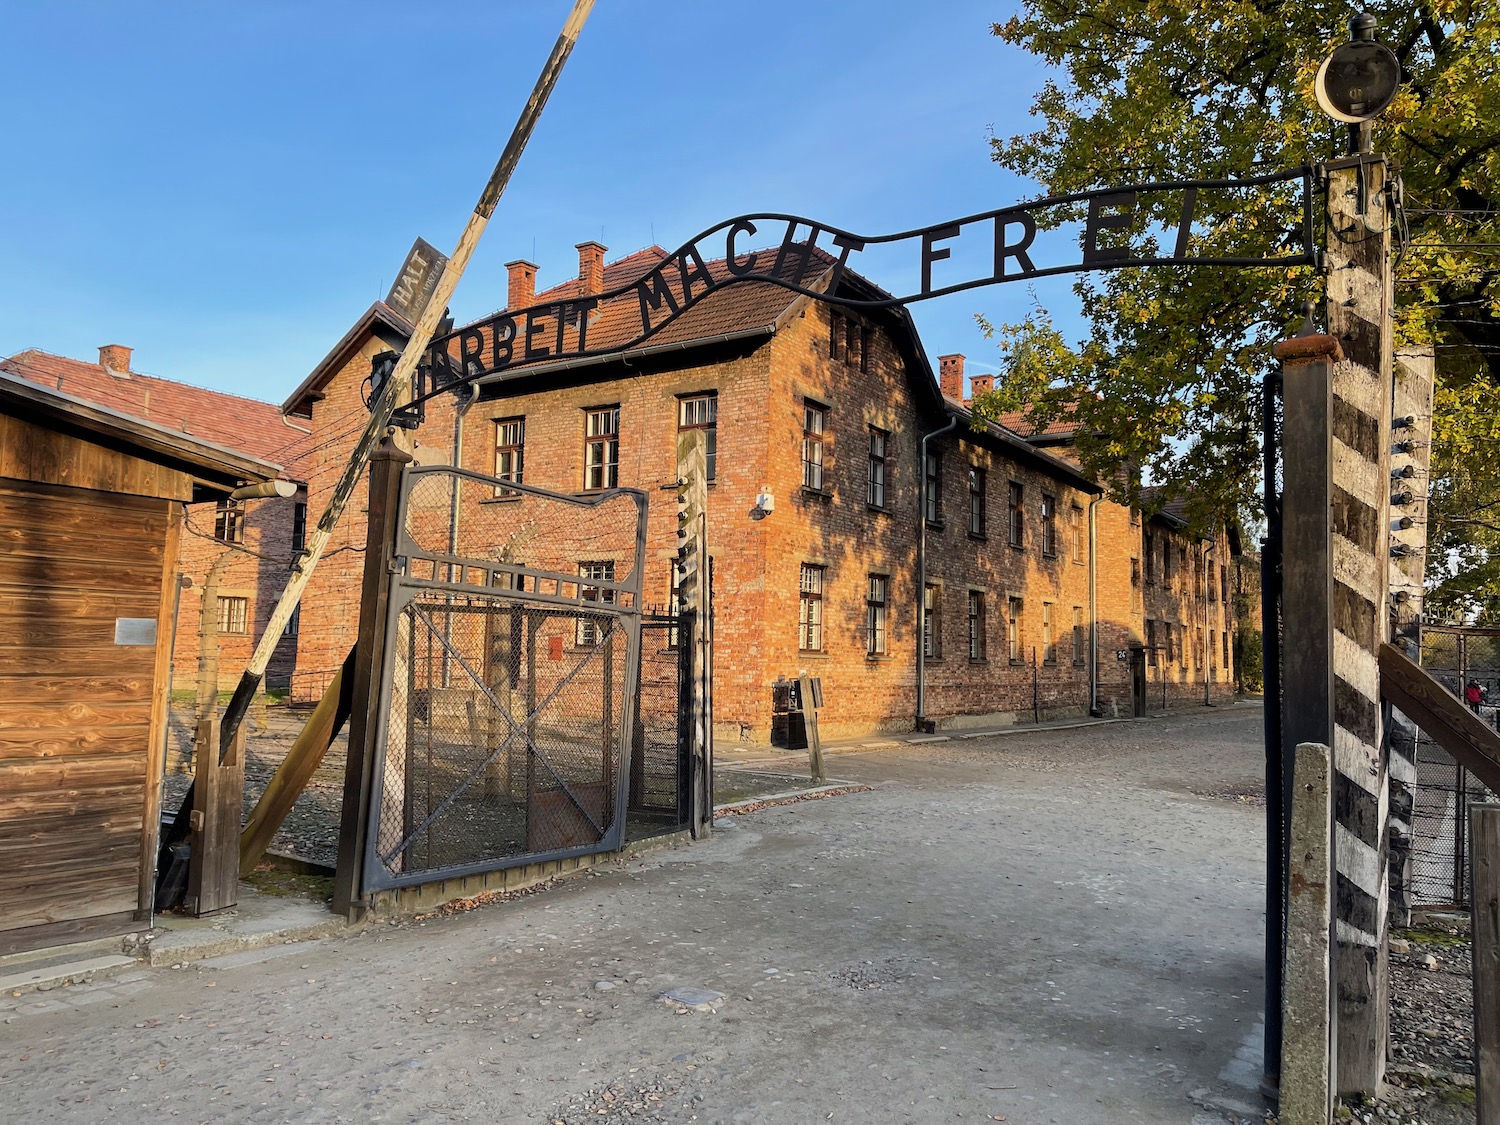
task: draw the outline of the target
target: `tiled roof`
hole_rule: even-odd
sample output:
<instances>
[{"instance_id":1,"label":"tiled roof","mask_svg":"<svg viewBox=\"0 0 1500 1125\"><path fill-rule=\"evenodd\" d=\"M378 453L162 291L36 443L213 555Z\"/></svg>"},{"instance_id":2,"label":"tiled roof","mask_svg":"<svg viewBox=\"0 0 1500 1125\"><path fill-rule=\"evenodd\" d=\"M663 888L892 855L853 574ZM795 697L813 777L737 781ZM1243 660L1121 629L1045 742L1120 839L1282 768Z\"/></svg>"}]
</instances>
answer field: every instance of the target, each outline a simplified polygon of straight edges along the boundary
<instances>
[{"instance_id":1,"label":"tiled roof","mask_svg":"<svg viewBox=\"0 0 1500 1125\"><path fill-rule=\"evenodd\" d=\"M653 267L669 256L669 252L658 245L652 245L605 265L603 271L603 289L607 291L636 281ZM536 295L532 304L540 304L577 297L582 293L582 283L577 277L555 285Z\"/></svg>"},{"instance_id":2,"label":"tiled roof","mask_svg":"<svg viewBox=\"0 0 1500 1125\"><path fill-rule=\"evenodd\" d=\"M298 461L310 445L308 433L284 422L279 406L131 371L127 377L110 373L100 365L30 349L0 361L0 368L24 379L126 415L281 466L286 478L305 479Z\"/></svg>"},{"instance_id":3,"label":"tiled roof","mask_svg":"<svg viewBox=\"0 0 1500 1125\"><path fill-rule=\"evenodd\" d=\"M1178 498L1167 501L1159 506L1158 514L1183 524L1187 523L1185 515L1187 505L1185 499ZM1161 486L1148 485L1141 488L1140 493L1143 504L1148 506L1156 504L1165 491Z\"/></svg>"},{"instance_id":4,"label":"tiled roof","mask_svg":"<svg viewBox=\"0 0 1500 1125\"><path fill-rule=\"evenodd\" d=\"M1010 412L999 415L997 421L1003 426L1027 438L1071 434L1078 428L1075 419L1077 409L1076 405L1071 405L1065 409L1063 416L1052 420L1043 428L1038 430L1029 423L1027 412Z\"/></svg>"}]
</instances>

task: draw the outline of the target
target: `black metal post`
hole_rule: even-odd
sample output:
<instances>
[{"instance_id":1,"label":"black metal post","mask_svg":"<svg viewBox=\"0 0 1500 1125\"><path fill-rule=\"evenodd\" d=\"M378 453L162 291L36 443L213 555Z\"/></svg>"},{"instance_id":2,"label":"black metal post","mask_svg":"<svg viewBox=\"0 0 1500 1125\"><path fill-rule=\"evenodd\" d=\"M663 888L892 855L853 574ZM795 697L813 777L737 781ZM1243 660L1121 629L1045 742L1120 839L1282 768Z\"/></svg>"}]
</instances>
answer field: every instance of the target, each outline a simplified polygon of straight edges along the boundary
<instances>
[{"instance_id":1,"label":"black metal post","mask_svg":"<svg viewBox=\"0 0 1500 1125\"><path fill-rule=\"evenodd\" d=\"M1260 572L1262 617L1263 715L1266 774L1266 860L1265 869L1266 925L1265 933L1263 1086L1272 1089L1279 1087L1283 1027L1282 1010L1286 872L1284 781L1286 775L1282 738L1280 655L1280 606L1282 535L1280 498L1277 481L1277 400L1281 374L1273 371L1264 380L1262 400L1264 499L1267 533L1263 540Z\"/></svg>"}]
</instances>

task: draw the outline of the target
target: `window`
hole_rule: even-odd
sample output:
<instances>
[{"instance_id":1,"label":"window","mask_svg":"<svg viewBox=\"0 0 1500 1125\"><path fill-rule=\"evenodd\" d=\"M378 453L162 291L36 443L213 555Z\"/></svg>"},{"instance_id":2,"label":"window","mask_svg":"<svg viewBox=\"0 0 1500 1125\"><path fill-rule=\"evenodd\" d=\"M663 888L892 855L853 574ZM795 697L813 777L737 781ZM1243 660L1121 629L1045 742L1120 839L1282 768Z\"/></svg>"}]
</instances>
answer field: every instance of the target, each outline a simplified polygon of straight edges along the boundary
<instances>
[{"instance_id":1,"label":"window","mask_svg":"<svg viewBox=\"0 0 1500 1125\"><path fill-rule=\"evenodd\" d=\"M846 327L847 319L842 312L832 312L830 320L829 356L831 360L837 361L845 359L847 345L846 334Z\"/></svg>"},{"instance_id":2,"label":"window","mask_svg":"<svg viewBox=\"0 0 1500 1125\"><path fill-rule=\"evenodd\" d=\"M1147 658L1150 665L1157 666L1158 660L1156 630L1156 621L1152 619L1145 619L1145 631Z\"/></svg>"},{"instance_id":3,"label":"window","mask_svg":"<svg viewBox=\"0 0 1500 1125\"><path fill-rule=\"evenodd\" d=\"M824 444L827 427L828 408L807 400L804 411L804 431L802 449L803 475L803 487L820 491L824 488L825 476L825 455Z\"/></svg>"},{"instance_id":4,"label":"window","mask_svg":"<svg viewBox=\"0 0 1500 1125\"><path fill-rule=\"evenodd\" d=\"M1048 664L1056 664L1056 655L1054 645L1053 618L1053 604L1045 601L1042 608L1042 633L1043 663Z\"/></svg>"},{"instance_id":5,"label":"window","mask_svg":"<svg viewBox=\"0 0 1500 1125\"><path fill-rule=\"evenodd\" d=\"M1169 539L1164 536L1162 546L1162 560L1161 583L1164 587L1170 586L1172 577L1172 563L1171 544Z\"/></svg>"},{"instance_id":6,"label":"window","mask_svg":"<svg viewBox=\"0 0 1500 1125\"><path fill-rule=\"evenodd\" d=\"M294 504L291 534L291 548L294 553L299 553L305 548L307 507L306 503L298 502Z\"/></svg>"},{"instance_id":7,"label":"window","mask_svg":"<svg viewBox=\"0 0 1500 1125\"><path fill-rule=\"evenodd\" d=\"M986 640L984 632L984 606L985 598L983 592L970 590L968 594L968 652L970 661L982 661L986 659Z\"/></svg>"},{"instance_id":8,"label":"window","mask_svg":"<svg viewBox=\"0 0 1500 1125\"><path fill-rule=\"evenodd\" d=\"M1225 670L1227 679L1231 671L1230 640L1229 631L1226 629L1221 635L1223 664L1222 665Z\"/></svg>"},{"instance_id":9,"label":"window","mask_svg":"<svg viewBox=\"0 0 1500 1125\"><path fill-rule=\"evenodd\" d=\"M1228 565L1223 565L1219 569L1221 600L1227 605L1230 599L1229 594L1229 569Z\"/></svg>"},{"instance_id":10,"label":"window","mask_svg":"<svg viewBox=\"0 0 1500 1125\"><path fill-rule=\"evenodd\" d=\"M1022 632L1023 610L1022 598L1010 597L1008 601L1008 656L1011 663L1021 663L1025 656Z\"/></svg>"},{"instance_id":11,"label":"window","mask_svg":"<svg viewBox=\"0 0 1500 1125\"><path fill-rule=\"evenodd\" d=\"M597 490L618 487L619 433L619 406L615 405L586 411L585 462L584 490Z\"/></svg>"},{"instance_id":12,"label":"window","mask_svg":"<svg viewBox=\"0 0 1500 1125\"><path fill-rule=\"evenodd\" d=\"M583 562L578 563L578 574L581 579L613 581L615 577L615 563L611 560ZM579 617L577 629L577 645L581 647L592 647L599 643L601 637L597 619ZM615 591L585 584L580 582L580 598L582 602L612 604L615 600Z\"/></svg>"},{"instance_id":13,"label":"window","mask_svg":"<svg viewBox=\"0 0 1500 1125\"><path fill-rule=\"evenodd\" d=\"M1020 548L1024 546L1024 525L1023 488L1019 482L1011 481L1008 487L1008 506L1009 542L1012 547Z\"/></svg>"},{"instance_id":14,"label":"window","mask_svg":"<svg viewBox=\"0 0 1500 1125\"><path fill-rule=\"evenodd\" d=\"M1208 600L1212 603L1218 601L1218 583L1215 578L1214 569L1214 561L1210 558L1205 558L1205 582Z\"/></svg>"},{"instance_id":15,"label":"window","mask_svg":"<svg viewBox=\"0 0 1500 1125\"><path fill-rule=\"evenodd\" d=\"M214 537L222 541L232 543L242 543L244 530L244 502L227 499L216 504Z\"/></svg>"},{"instance_id":16,"label":"window","mask_svg":"<svg viewBox=\"0 0 1500 1125\"><path fill-rule=\"evenodd\" d=\"M284 629L283 638L294 638L298 636L300 629L300 603L294 609Z\"/></svg>"},{"instance_id":17,"label":"window","mask_svg":"<svg viewBox=\"0 0 1500 1125\"><path fill-rule=\"evenodd\" d=\"M1188 551L1186 545L1180 545L1178 549L1178 572L1186 591L1191 591L1191 572Z\"/></svg>"},{"instance_id":18,"label":"window","mask_svg":"<svg viewBox=\"0 0 1500 1125\"><path fill-rule=\"evenodd\" d=\"M941 587L936 584L929 584L925 587L923 606L923 653L926 658L935 660L942 659L940 602L941 598Z\"/></svg>"},{"instance_id":19,"label":"window","mask_svg":"<svg viewBox=\"0 0 1500 1125\"><path fill-rule=\"evenodd\" d=\"M1075 504L1070 507L1071 552L1073 561L1078 564L1082 564L1086 561L1084 550L1084 527L1083 510L1081 506Z\"/></svg>"},{"instance_id":20,"label":"window","mask_svg":"<svg viewBox=\"0 0 1500 1125\"><path fill-rule=\"evenodd\" d=\"M968 474L969 504L969 533L971 537L984 539L986 530L985 493L986 475L985 470L971 465Z\"/></svg>"},{"instance_id":21,"label":"window","mask_svg":"<svg viewBox=\"0 0 1500 1125\"><path fill-rule=\"evenodd\" d=\"M864 370L864 343L863 326L852 320L846 320L846 333L845 360L848 365Z\"/></svg>"},{"instance_id":22,"label":"window","mask_svg":"<svg viewBox=\"0 0 1500 1125\"><path fill-rule=\"evenodd\" d=\"M524 418L496 419L494 477L519 483L523 482L525 423ZM515 491L496 485L493 493L497 497L518 495Z\"/></svg>"},{"instance_id":23,"label":"window","mask_svg":"<svg viewBox=\"0 0 1500 1125\"><path fill-rule=\"evenodd\" d=\"M942 522L941 471L941 455L936 451L928 451L924 473L924 512L926 521L930 524L938 525Z\"/></svg>"},{"instance_id":24,"label":"window","mask_svg":"<svg viewBox=\"0 0 1500 1125\"><path fill-rule=\"evenodd\" d=\"M248 599L243 596L219 596L218 601L218 631L222 634L237 634L242 635L248 633Z\"/></svg>"},{"instance_id":25,"label":"window","mask_svg":"<svg viewBox=\"0 0 1500 1125\"><path fill-rule=\"evenodd\" d=\"M867 502L870 507L884 509L886 505L886 481L888 433L873 426L869 430L869 443L867 485Z\"/></svg>"},{"instance_id":26,"label":"window","mask_svg":"<svg viewBox=\"0 0 1500 1125\"><path fill-rule=\"evenodd\" d=\"M1072 661L1075 666L1082 666L1085 662L1085 643L1086 637L1083 608L1074 606L1072 613Z\"/></svg>"},{"instance_id":27,"label":"window","mask_svg":"<svg viewBox=\"0 0 1500 1125\"><path fill-rule=\"evenodd\" d=\"M1163 626L1165 645L1165 658L1168 663L1175 663L1177 659L1177 651L1175 631L1173 624L1169 622L1162 622Z\"/></svg>"},{"instance_id":28,"label":"window","mask_svg":"<svg viewBox=\"0 0 1500 1125\"><path fill-rule=\"evenodd\" d=\"M1155 585L1155 557L1156 553L1154 536L1149 532L1145 532L1143 538L1144 582L1148 585Z\"/></svg>"},{"instance_id":29,"label":"window","mask_svg":"<svg viewBox=\"0 0 1500 1125\"><path fill-rule=\"evenodd\" d=\"M1217 646L1216 630L1210 628L1208 631L1208 644L1207 649L1208 659L1208 663L1210 667L1214 666Z\"/></svg>"},{"instance_id":30,"label":"window","mask_svg":"<svg viewBox=\"0 0 1500 1125\"><path fill-rule=\"evenodd\" d=\"M1142 579L1140 558L1132 557L1130 561L1131 587L1131 611L1139 610L1141 606L1141 599L1142 595L1141 588Z\"/></svg>"},{"instance_id":31,"label":"window","mask_svg":"<svg viewBox=\"0 0 1500 1125\"><path fill-rule=\"evenodd\" d=\"M1041 498L1041 514L1043 529L1043 538L1042 549L1045 556L1052 557L1057 554L1057 536L1056 503L1055 498L1044 493Z\"/></svg>"},{"instance_id":32,"label":"window","mask_svg":"<svg viewBox=\"0 0 1500 1125\"><path fill-rule=\"evenodd\" d=\"M836 312L831 315L830 328L829 353L831 360L841 361L864 372L869 371L869 332L868 328L844 314Z\"/></svg>"},{"instance_id":33,"label":"window","mask_svg":"<svg viewBox=\"0 0 1500 1125\"><path fill-rule=\"evenodd\" d=\"M799 599L798 640L799 652L823 652L823 594L825 567L803 563L800 570Z\"/></svg>"},{"instance_id":34,"label":"window","mask_svg":"<svg viewBox=\"0 0 1500 1125\"><path fill-rule=\"evenodd\" d=\"M887 655L888 629L888 576L879 574L870 574L869 579L867 601L867 655L872 658Z\"/></svg>"},{"instance_id":35,"label":"window","mask_svg":"<svg viewBox=\"0 0 1500 1125\"><path fill-rule=\"evenodd\" d=\"M699 429L705 431L706 480L713 481L716 476L716 446L717 392L710 392L679 399L679 431Z\"/></svg>"}]
</instances>

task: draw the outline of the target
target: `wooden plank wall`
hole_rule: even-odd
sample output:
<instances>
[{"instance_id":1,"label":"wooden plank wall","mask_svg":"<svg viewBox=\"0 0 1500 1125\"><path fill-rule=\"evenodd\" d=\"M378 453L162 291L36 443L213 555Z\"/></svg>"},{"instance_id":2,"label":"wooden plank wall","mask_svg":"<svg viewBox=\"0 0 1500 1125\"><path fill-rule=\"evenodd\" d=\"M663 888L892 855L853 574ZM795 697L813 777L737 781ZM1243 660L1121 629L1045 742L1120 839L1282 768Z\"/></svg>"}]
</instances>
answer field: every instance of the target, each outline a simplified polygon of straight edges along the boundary
<instances>
[{"instance_id":1,"label":"wooden plank wall","mask_svg":"<svg viewBox=\"0 0 1500 1125\"><path fill-rule=\"evenodd\" d=\"M169 500L95 492L0 478L0 953L50 943L37 936L86 933L85 920L111 919L116 929L149 902L141 902L151 770L160 768L155 749L154 682L160 647L170 641L169 625L160 624L174 520ZM157 619L160 644L116 645L117 617Z\"/></svg>"},{"instance_id":2,"label":"wooden plank wall","mask_svg":"<svg viewBox=\"0 0 1500 1125\"><path fill-rule=\"evenodd\" d=\"M189 502L194 494L190 475L78 436L58 432L12 416L0 415L0 477L145 497L164 497Z\"/></svg>"}]
</instances>

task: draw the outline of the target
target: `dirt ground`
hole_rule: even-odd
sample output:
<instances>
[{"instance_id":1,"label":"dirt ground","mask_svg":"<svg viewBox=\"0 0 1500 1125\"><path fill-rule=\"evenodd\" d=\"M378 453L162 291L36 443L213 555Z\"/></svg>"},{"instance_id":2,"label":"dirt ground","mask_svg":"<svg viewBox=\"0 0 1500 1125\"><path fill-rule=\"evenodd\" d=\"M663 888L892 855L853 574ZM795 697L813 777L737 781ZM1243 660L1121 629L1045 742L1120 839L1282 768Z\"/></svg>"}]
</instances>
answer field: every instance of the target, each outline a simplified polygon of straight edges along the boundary
<instances>
[{"instance_id":1,"label":"dirt ground","mask_svg":"<svg viewBox=\"0 0 1500 1125\"><path fill-rule=\"evenodd\" d=\"M1003 1121L1014 1123L1222 1123L1237 1100L1255 1105L1261 999L1263 814L1255 799L1261 756L1259 709L1235 708L1144 722L914 745L831 756L830 775L872 786L869 791L721 818L711 841L622 863L548 891L421 923L371 926L340 938L247 953L179 970L161 969L0 1001L0 1097L6 1121L71 1122L741 1122L745 1123ZM661 997L681 986L719 994L701 1009Z\"/></svg>"}]
</instances>

